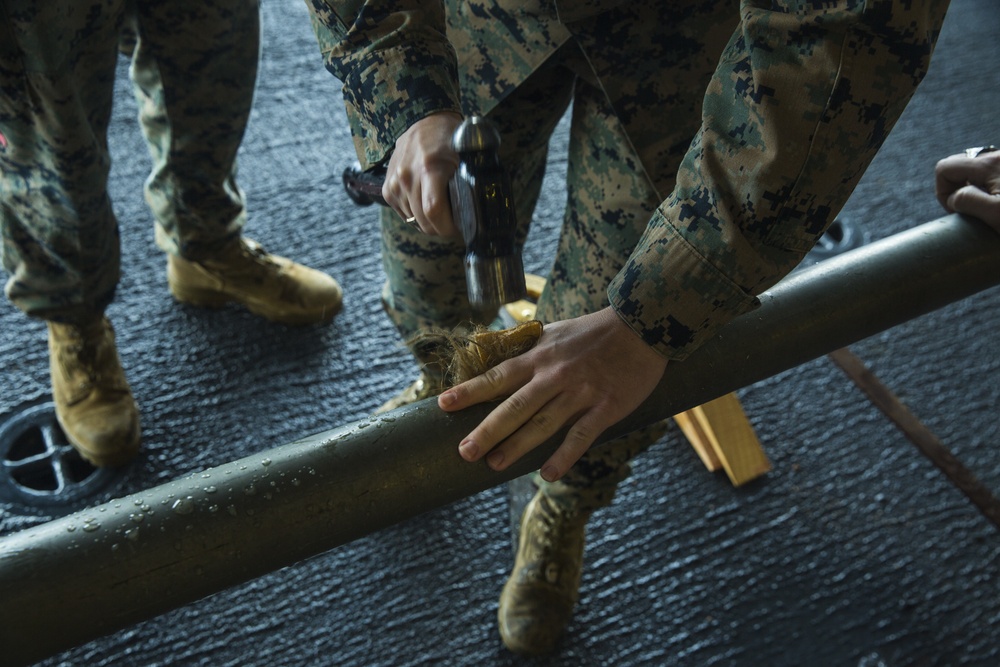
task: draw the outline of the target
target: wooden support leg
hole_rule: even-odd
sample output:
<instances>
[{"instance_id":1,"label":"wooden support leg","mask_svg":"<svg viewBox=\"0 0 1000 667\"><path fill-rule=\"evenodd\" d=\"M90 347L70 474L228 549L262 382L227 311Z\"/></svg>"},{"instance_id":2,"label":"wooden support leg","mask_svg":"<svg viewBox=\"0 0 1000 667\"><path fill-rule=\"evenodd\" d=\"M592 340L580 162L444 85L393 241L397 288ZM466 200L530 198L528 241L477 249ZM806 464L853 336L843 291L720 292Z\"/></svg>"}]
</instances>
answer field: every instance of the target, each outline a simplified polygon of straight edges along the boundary
<instances>
[{"instance_id":1,"label":"wooden support leg","mask_svg":"<svg viewBox=\"0 0 1000 667\"><path fill-rule=\"evenodd\" d=\"M771 470L771 464L763 450L750 423L745 414L737 396L731 393L673 417L709 471L714 471L723 468L734 486L739 486Z\"/></svg>"}]
</instances>

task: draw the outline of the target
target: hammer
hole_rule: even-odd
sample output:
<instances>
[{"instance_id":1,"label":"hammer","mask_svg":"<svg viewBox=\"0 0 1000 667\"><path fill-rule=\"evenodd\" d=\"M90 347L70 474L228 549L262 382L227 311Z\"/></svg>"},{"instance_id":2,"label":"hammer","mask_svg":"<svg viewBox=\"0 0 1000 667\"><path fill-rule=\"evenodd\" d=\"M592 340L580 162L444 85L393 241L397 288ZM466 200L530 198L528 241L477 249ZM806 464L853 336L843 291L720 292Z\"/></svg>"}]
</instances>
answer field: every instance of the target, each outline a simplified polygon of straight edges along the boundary
<instances>
[{"instance_id":1,"label":"hammer","mask_svg":"<svg viewBox=\"0 0 1000 667\"><path fill-rule=\"evenodd\" d=\"M464 262L469 302L476 307L497 306L525 298L527 294L521 254L515 243L516 222L509 178L499 159L500 136L493 124L480 116L472 116L463 121L452 136L452 147L459 155L459 166L448 184L453 217L464 241L466 252ZM380 192L385 178L385 168L364 172L357 165L346 168L343 174L344 186L350 198L359 205L366 206L375 203L387 205Z\"/></svg>"}]
</instances>

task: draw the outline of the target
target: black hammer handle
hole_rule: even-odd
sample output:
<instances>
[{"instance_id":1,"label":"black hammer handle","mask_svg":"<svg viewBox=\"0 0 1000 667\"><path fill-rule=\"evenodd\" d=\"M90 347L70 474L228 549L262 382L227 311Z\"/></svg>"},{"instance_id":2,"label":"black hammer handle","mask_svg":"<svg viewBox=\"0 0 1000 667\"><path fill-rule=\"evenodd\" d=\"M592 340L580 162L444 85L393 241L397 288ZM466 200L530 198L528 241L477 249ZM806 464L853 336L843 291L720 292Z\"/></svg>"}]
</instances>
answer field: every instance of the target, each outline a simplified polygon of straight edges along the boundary
<instances>
[{"instance_id":1,"label":"black hammer handle","mask_svg":"<svg viewBox=\"0 0 1000 667\"><path fill-rule=\"evenodd\" d=\"M344 170L342 178L345 189L352 201L361 206L366 206L377 203L383 206L387 205L381 194L382 187L387 172L384 167L377 168L371 171L363 171L358 162Z\"/></svg>"}]
</instances>

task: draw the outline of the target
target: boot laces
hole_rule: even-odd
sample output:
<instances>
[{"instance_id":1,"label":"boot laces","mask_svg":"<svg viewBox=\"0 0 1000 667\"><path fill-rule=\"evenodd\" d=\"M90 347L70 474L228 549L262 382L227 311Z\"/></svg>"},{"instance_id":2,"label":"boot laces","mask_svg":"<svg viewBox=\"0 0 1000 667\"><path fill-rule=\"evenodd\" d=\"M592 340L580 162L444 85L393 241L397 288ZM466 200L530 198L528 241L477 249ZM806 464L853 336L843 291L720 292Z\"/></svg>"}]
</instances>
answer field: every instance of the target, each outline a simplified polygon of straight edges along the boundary
<instances>
[{"instance_id":1,"label":"boot laces","mask_svg":"<svg viewBox=\"0 0 1000 667\"><path fill-rule=\"evenodd\" d=\"M272 254L268 252L262 245L254 241L247 239L241 239L239 246L241 255L252 262L269 271L278 271L281 267L274 259Z\"/></svg>"},{"instance_id":2,"label":"boot laces","mask_svg":"<svg viewBox=\"0 0 1000 667\"><path fill-rule=\"evenodd\" d=\"M551 585L558 585L563 572L571 576L579 563L584 528L588 515L583 513L568 511L545 499L540 499L541 505L532 516L528 526L524 526L528 531L528 562L536 567L528 566L528 570L535 570L538 576ZM571 566L567 572L566 565Z\"/></svg>"},{"instance_id":3,"label":"boot laces","mask_svg":"<svg viewBox=\"0 0 1000 667\"><path fill-rule=\"evenodd\" d=\"M305 296L297 283L288 273L283 265L259 243L251 239L244 238L239 241L239 261L230 263L228 271L222 270L223 275L228 273L230 278L235 280L241 274L253 282L262 285L271 283L277 290L277 298L283 301L304 305Z\"/></svg>"},{"instance_id":4,"label":"boot laces","mask_svg":"<svg viewBox=\"0 0 1000 667\"><path fill-rule=\"evenodd\" d=\"M72 326L68 328L68 335L69 341L61 347L58 359L63 374L69 377L77 376L81 373L86 377L79 382L79 387L84 390L101 386L105 380L111 380L107 388L116 388L112 378L106 378L102 370L106 368L107 364L101 362L105 352L105 337L104 326L102 322L92 331L86 331L80 326Z\"/></svg>"}]
</instances>

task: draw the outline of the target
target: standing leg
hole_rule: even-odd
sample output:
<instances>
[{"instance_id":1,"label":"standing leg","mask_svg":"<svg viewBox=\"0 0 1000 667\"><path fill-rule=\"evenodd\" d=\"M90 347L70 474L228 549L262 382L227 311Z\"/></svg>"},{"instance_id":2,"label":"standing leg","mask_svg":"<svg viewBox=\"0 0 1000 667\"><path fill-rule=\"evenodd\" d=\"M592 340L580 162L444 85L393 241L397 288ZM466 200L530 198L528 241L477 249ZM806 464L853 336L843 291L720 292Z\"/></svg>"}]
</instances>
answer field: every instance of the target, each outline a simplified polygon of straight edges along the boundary
<instances>
[{"instance_id":1,"label":"standing leg","mask_svg":"<svg viewBox=\"0 0 1000 667\"><path fill-rule=\"evenodd\" d=\"M119 241L116 221L106 187L110 161L106 140L113 93L120 2L35 2L4 0L0 5L0 132L6 138L0 149L0 222L3 234L3 263L10 276L5 288L8 298L28 315L50 320L73 321L101 314L112 300L119 275Z\"/></svg>"},{"instance_id":2,"label":"standing leg","mask_svg":"<svg viewBox=\"0 0 1000 667\"><path fill-rule=\"evenodd\" d=\"M700 98L737 16L728 0L713 3L671 3L652 8L628 7L598 17L590 39L580 45L588 54L569 61L579 75L573 106L567 185L567 206L555 261L539 301L536 316L546 323L594 313L608 305L607 286L623 267L641 237L654 210L669 190L688 143L700 124ZM668 429L665 420L588 451L559 481L551 484L537 477L538 491L523 513L514 569L501 594L498 616L501 635L507 647L519 654L544 654L553 650L569 621L576 602L582 569L586 524L593 511L612 503L618 484L630 474L630 460L658 440ZM627 87L642 82L643 96L618 95L614 107L608 99L609 86ZM626 131L622 117L631 118L638 130ZM615 35L647 36L615 42ZM621 71L636 72L636 80L621 76ZM611 40L596 38L605 31ZM680 44L676 52L666 47ZM620 33L614 23L624 24Z\"/></svg>"},{"instance_id":3,"label":"standing leg","mask_svg":"<svg viewBox=\"0 0 1000 667\"><path fill-rule=\"evenodd\" d=\"M123 50L134 40L130 72L139 109L139 118L154 165L145 187L146 197L156 219L157 242L165 251L191 258L200 258L211 255L238 237L246 219L244 194L236 183L237 155L250 116L256 80L260 45L259 7L256 0L214 0L202 1L134 0L134 12L127 21Z\"/></svg>"},{"instance_id":4,"label":"standing leg","mask_svg":"<svg viewBox=\"0 0 1000 667\"><path fill-rule=\"evenodd\" d=\"M0 3L0 151L0 227L3 239L3 263L10 276L5 287L8 298L26 314L48 320L51 382L57 418L71 444L94 465L118 465L132 458L139 448L139 416L116 351L113 330L103 314L118 284L120 251L118 229L106 188L110 161L107 145L122 3L113 1L28 2L5 0Z\"/></svg>"},{"instance_id":5,"label":"standing leg","mask_svg":"<svg viewBox=\"0 0 1000 667\"><path fill-rule=\"evenodd\" d=\"M156 242L168 255L168 283L177 300L212 308L234 300L266 318L290 324L328 321L341 309L340 286L327 275L266 252L258 244L240 235L246 221L245 196L236 181L237 155L252 108L260 48L260 21L258 0L135 0L127 26L122 48L132 56L131 73L140 110L140 120L154 164L145 188L146 198L156 219Z\"/></svg>"},{"instance_id":6,"label":"standing leg","mask_svg":"<svg viewBox=\"0 0 1000 667\"><path fill-rule=\"evenodd\" d=\"M638 160L626 140L620 123L598 89L580 85L575 98L567 179L567 208L555 261L538 304L537 317L545 323L567 319L598 311L608 305L606 286L625 263L659 202L658 195L641 173ZM539 479L540 488L550 499L564 501L568 510L590 512L611 503L617 486L629 473L629 460L642 448L656 441L665 431L664 425L657 425L613 443L588 451L559 482L549 484Z\"/></svg>"},{"instance_id":7,"label":"standing leg","mask_svg":"<svg viewBox=\"0 0 1000 667\"><path fill-rule=\"evenodd\" d=\"M496 309L478 310L468 302L464 265L464 245L460 239L442 239L414 230L391 211L384 208L380 211L383 264L388 279L383 289L383 306L404 339L428 327L451 328L464 323L488 325L496 318ZM573 90L573 74L560 65L555 57L488 115L501 135L500 159L510 177L518 227L516 240L519 248L524 244L543 181L550 136L566 110ZM415 349L414 353L421 366L421 377L412 385L382 406L378 411L385 411L441 392L443 374L433 350Z\"/></svg>"},{"instance_id":8,"label":"standing leg","mask_svg":"<svg viewBox=\"0 0 1000 667\"><path fill-rule=\"evenodd\" d=\"M658 202L658 196L645 178L602 91L579 79L574 99L567 181L568 203L555 262L538 305L537 317L545 323L597 311L608 304L605 287L625 262ZM550 652L567 626L577 599L583 559L585 526L592 512L612 502L618 483L628 475L630 458L663 435L666 426L660 423L587 453L559 482L549 483L536 476L539 490L522 515L518 551L512 575L504 587L498 610L500 633L507 647L520 654L540 654Z\"/></svg>"}]
</instances>

